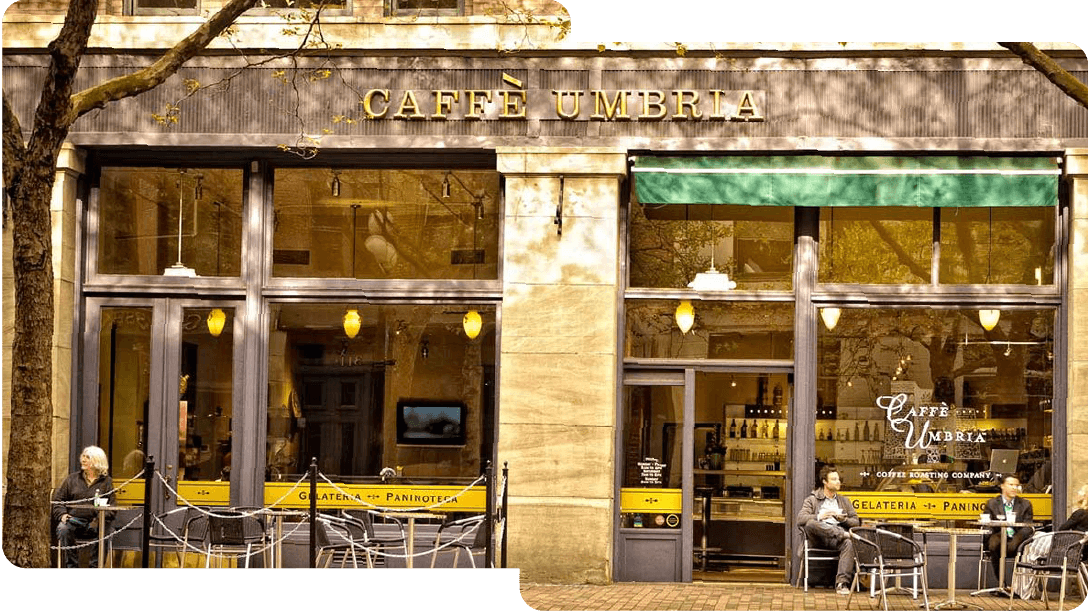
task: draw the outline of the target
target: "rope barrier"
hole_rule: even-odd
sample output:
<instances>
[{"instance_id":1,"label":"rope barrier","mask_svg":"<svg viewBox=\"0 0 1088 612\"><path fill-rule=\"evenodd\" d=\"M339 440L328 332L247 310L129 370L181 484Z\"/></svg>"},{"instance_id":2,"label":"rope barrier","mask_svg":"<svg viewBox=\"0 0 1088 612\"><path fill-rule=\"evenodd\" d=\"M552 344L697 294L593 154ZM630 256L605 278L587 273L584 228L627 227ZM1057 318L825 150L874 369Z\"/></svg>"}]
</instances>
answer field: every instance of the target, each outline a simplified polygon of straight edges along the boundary
<instances>
[{"instance_id":1,"label":"rope barrier","mask_svg":"<svg viewBox=\"0 0 1088 612\"><path fill-rule=\"evenodd\" d=\"M360 504L379 511L393 511L408 512L433 509L442 506L447 505L451 501L458 498L470 490L484 480L484 476L479 477L459 492L451 496L446 500L429 505L410 508L390 507L386 507L375 505L360 499L356 499L356 495L342 489L338 485L327 478L324 474L319 472L319 476L336 491L348 497L353 499Z\"/></svg>"},{"instance_id":2,"label":"rope barrier","mask_svg":"<svg viewBox=\"0 0 1088 612\"><path fill-rule=\"evenodd\" d=\"M299 529L304 524L300 522L290 531L284 533L282 537L277 540L270 539L267 544L262 543L260 547L254 549L247 553L242 553L234 555L212 552L206 549L201 549L194 546L185 539L174 532L158 517L154 517L164 531L180 544L196 553L219 558L239 559L248 556L252 556L256 554L261 554L271 549L285 541Z\"/></svg>"},{"instance_id":3,"label":"rope barrier","mask_svg":"<svg viewBox=\"0 0 1088 612\"><path fill-rule=\"evenodd\" d=\"M143 471L141 468L141 471L123 483L113 488L107 492L97 496L101 498L105 498L122 489L126 486L134 481L143 477ZM50 504L57 505L68 505L85 503L94 501L94 497L80 499L59 501L57 500L51 500Z\"/></svg>"},{"instance_id":4,"label":"rope barrier","mask_svg":"<svg viewBox=\"0 0 1088 612\"><path fill-rule=\"evenodd\" d=\"M196 510L207 516L214 516L218 518L225 518L250 517L269 512L281 503L292 493L306 480L306 475L301 478L286 492L277 500L269 506L260 508L252 511L234 511L230 514L220 514L195 505L185 498L175 489L171 486L161 473L156 470L156 474L165 488L176 497L178 501L188 507Z\"/></svg>"}]
</instances>

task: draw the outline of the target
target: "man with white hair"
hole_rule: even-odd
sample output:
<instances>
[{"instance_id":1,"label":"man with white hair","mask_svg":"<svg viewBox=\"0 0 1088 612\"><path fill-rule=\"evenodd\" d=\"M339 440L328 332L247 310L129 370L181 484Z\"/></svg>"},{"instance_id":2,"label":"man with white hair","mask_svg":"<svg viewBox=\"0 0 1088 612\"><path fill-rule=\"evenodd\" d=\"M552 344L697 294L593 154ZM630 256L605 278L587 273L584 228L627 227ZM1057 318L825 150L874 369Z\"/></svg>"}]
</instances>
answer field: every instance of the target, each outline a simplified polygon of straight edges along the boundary
<instances>
[{"instance_id":1,"label":"man with white hair","mask_svg":"<svg viewBox=\"0 0 1088 612\"><path fill-rule=\"evenodd\" d=\"M108 462L105 452L97 446L85 447L80 456L80 470L68 475L54 493L51 513L56 525L57 540L64 553L65 567L79 567L79 551L74 546L77 538L96 539L100 529L106 528L113 519L113 512L105 513L106 525L97 525L97 512L89 508L73 508L74 505L92 505L96 498L103 498L110 506L115 502L115 495L111 479L108 473ZM97 554L91 556L91 567L97 567Z\"/></svg>"}]
</instances>

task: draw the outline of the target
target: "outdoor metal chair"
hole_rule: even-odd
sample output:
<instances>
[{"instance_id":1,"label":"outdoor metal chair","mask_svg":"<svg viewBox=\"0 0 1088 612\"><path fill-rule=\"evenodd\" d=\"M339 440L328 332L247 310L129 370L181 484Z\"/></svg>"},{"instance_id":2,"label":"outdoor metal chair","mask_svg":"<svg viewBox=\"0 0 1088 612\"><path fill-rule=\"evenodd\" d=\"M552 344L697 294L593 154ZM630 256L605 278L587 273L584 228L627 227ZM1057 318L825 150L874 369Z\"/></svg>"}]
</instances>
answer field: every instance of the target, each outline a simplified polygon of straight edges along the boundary
<instances>
[{"instance_id":1,"label":"outdoor metal chair","mask_svg":"<svg viewBox=\"0 0 1088 612\"><path fill-rule=\"evenodd\" d=\"M348 560L351 560L353 568L358 568L356 546L343 520L336 517L320 514L319 513L315 527L316 545L317 543L316 559L317 567L329 568L336 556L340 555L340 567L344 568ZM330 536L330 530L338 536L338 541L334 542Z\"/></svg>"},{"instance_id":2,"label":"outdoor metal chair","mask_svg":"<svg viewBox=\"0 0 1088 612\"><path fill-rule=\"evenodd\" d=\"M207 554L206 567L210 567L211 557L234 553L245 554L245 568L249 566L254 547L258 546L265 559L264 565L267 567L268 535L264 519L261 515L251 513L256 509L244 508L238 508L230 510L215 510L207 517L208 523Z\"/></svg>"},{"instance_id":3,"label":"outdoor metal chair","mask_svg":"<svg viewBox=\"0 0 1088 612\"><path fill-rule=\"evenodd\" d=\"M432 556L431 565L434 569L438 555L440 546L445 544L444 550L454 549L453 568L458 567L459 555L463 549L467 554L472 567L476 568L474 554L486 553L487 535L484 526L485 515L477 515L445 522L437 530ZM444 535L448 536L452 535L452 539L442 542Z\"/></svg>"},{"instance_id":4,"label":"outdoor metal chair","mask_svg":"<svg viewBox=\"0 0 1088 612\"><path fill-rule=\"evenodd\" d=\"M804 593L808 590L810 575L810 563L814 561L837 563L839 556L838 550L816 546L803 525L798 525L797 529L801 542L800 551L801 563L798 575L799 586L803 587Z\"/></svg>"},{"instance_id":5,"label":"outdoor metal chair","mask_svg":"<svg viewBox=\"0 0 1088 612\"><path fill-rule=\"evenodd\" d=\"M921 582L925 610L929 610L927 581L926 576L926 561L919 544L896 533L873 527L853 527L849 533L854 543L855 561L855 574L846 605L848 610L854 591L858 585L862 574L868 574L871 580L879 584L882 605L884 610L888 610L886 581L890 578L911 576L919 578ZM910 556L905 558L900 557L904 547L908 547L912 552ZM885 550L894 556L885 557Z\"/></svg>"},{"instance_id":6,"label":"outdoor metal chair","mask_svg":"<svg viewBox=\"0 0 1088 612\"><path fill-rule=\"evenodd\" d=\"M1083 597L1087 595L1079 578L1083 547L1088 537L1085 533L1073 530L1052 532L1050 549L1044 557L1030 558L1027 552L1032 539L1028 539L1019 546L1013 568L1014 583L1018 575L1029 575L1044 581L1041 586L1042 596L1045 607L1049 609L1047 587L1051 579L1060 579L1059 596L1059 610L1063 610L1067 578L1071 572L1078 577L1077 584ZM1009 591L1009 609L1012 609L1013 589Z\"/></svg>"},{"instance_id":7,"label":"outdoor metal chair","mask_svg":"<svg viewBox=\"0 0 1088 612\"><path fill-rule=\"evenodd\" d=\"M373 518L376 512L368 510L362 511L343 511L342 515L346 520L354 522L358 526L362 527L364 534L364 544L367 548L368 562L373 567L369 560L369 553L374 552L387 568L389 564L385 558L389 548L402 548L407 554L407 537L402 523L396 519L386 519L396 526L397 532L393 534L378 534L375 528Z\"/></svg>"},{"instance_id":8,"label":"outdoor metal chair","mask_svg":"<svg viewBox=\"0 0 1088 612\"><path fill-rule=\"evenodd\" d=\"M886 561L890 559L911 559L916 551L904 542L887 542L882 552ZM895 533L910 541L915 541L915 529L912 525L897 523L876 523L875 528ZM913 577L911 590L912 598L917 599L919 583L917 573ZM924 559L926 556L926 539L923 531L923 543L921 548ZM875 596L875 584L870 585L871 596ZM897 584L896 589L902 588Z\"/></svg>"}]
</instances>

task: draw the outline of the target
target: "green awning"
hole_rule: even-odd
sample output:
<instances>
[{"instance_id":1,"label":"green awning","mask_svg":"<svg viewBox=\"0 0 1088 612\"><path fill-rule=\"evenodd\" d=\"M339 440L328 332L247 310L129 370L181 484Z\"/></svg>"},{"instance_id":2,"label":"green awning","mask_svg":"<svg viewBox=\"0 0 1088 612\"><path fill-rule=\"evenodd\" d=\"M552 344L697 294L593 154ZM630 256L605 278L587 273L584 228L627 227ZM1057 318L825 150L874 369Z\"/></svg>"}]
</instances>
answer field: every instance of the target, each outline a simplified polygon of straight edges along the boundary
<instances>
[{"instance_id":1,"label":"green awning","mask_svg":"<svg viewBox=\"0 0 1088 612\"><path fill-rule=\"evenodd\" d=\"M633 170L638 201L645 204L734 204L760 206L882 206L961 207L1056 206L1060 171L1055 157L974 157L952 156L901 157L881 156L845 157L806 156L768 156L668 157L642 156L635 159Z\"/></svg>"}]
</instances>

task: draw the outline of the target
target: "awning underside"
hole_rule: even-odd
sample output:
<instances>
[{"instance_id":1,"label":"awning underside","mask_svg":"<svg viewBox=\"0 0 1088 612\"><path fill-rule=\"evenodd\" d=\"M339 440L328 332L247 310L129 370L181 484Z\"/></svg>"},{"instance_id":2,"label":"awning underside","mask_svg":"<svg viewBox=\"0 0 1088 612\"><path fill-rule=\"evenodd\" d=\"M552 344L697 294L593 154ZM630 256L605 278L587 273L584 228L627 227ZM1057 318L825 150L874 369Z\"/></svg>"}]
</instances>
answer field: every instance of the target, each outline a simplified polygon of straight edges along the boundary
<instances>
[{"instance_id":1,"label":"awning underside","mask_svg":"<svg viewBox=\"0 0 1088 612\"><path fill-rule=\"evenodd\" d=\"M871 206L960 207L1056 206L1060 172L1056 158L1010 158L945 156L911 157L730 156L726 157L638 157L633 169L637 199L643 204L734 204L760 206Z\"/></svg>"}]
</instances>

